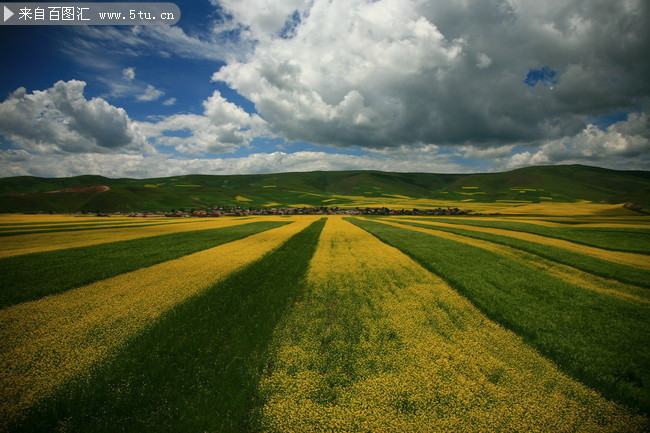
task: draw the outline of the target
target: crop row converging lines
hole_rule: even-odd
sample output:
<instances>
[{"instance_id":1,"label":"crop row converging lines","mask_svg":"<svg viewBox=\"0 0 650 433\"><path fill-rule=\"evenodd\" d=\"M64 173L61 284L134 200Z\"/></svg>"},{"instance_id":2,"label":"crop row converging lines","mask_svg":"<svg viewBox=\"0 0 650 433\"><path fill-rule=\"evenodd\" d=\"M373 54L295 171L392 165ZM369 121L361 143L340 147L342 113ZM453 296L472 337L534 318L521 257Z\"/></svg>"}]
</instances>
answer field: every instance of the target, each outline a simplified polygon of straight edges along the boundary
<instances>
[{"instance_id":1,"label":"crop row converging lines","mask_svg":"<svg viewBox=\"0 0 650 433\"><path fill-rule=\"evenodd\" d=\"M389 220L380 221L385 224L433 235L439 237L474 246L497 253L531 268L536 269L583 288L642 303L650 303L650 293L645 289L611 279L604 278L542 257L528 252L493 242L483 240L448 232L411 225Z\"/></svg>"},{"instance_id":2,"label":"crop row converging lines","mask_svg":"<svg viewBox=\"0 0 650 433\"><path fill-rule=\"evenodd\" d=\"M24 410L59 386L108 356L119 346L139 332L169 309L279 246L294 234L305 228L314 219L305 219L282 227L253 235L243 239L156 265L120 275L59 294L0 310L0 339L3 343L0 355L0 386L3 390L4 397L0 406L0 413L5 422L15 418Z\"/></svg>"},{"instance_id":3,"label":"crop row converging lines","mask_svg":"<svg viewBox=\"0 0 650 433\"><path fill-rule=\"evenodd\" d=\"M84 246L157 235L221 227L247 223L252 220L232 219L224 219L190 221L180 224L170 224L139 227L136 231L132 228L108 228L96 230L90 230L67 232L57 232L45 234L29 234L12 236L3 238L0 244L0 258L32 253Z\"/></svg>"},{"instance_id":4,"label":"crop row converging lines","mask_svg":"<svg viewBox=\"0 0 650 433\"><path fill-rule=\"evenodd\" d=\"M338 431L426 432L447 431L610 431L642 431L644 421L558 371L554 365L524 343L522 339L486 318L480 311L443 281L394 248L339 218L329 218L308 272L309 291L276 333L274 354L260 390L266 402L263 412L263 427L273 432Z\"/></svg>"},{"instance_id":5,"label":"crop row converging lines","mask_svg":"<svg viewBox=\"0 0 650 433\"><path fill-rule=\"evenodd\" d=\"M634 302L597 291L587 290L552 276L545 270L530 266L493 251L424 231L408 229L366 220L354 219L354 223L407 254L427 269L442 277L458 292L469 299L489 317L514 331L543 354L556 362L561 369L612 399L647 412L650 407L650 394L643 384L647 382L649 354L645 349L650 335L650 318L647 303Z\"/></svg>"},{"instance_id":6,"label":"crop row converging lines","mask_svg":"<svg viewBox=\"0 0 650 433\"><path fill-rule=\"evenodd\" d=\"M650 261L647 255L625 252L607 250L586 245L578 244L568 241L560 239L528 233L502 229L458 224L454 224L432 221L428 221L426 225L450 228L455 228L510 237L532 242L558 247L573 252L586 255L616 263L634 267L645 270L650 270Z\"/></svg>"}]
</instances>

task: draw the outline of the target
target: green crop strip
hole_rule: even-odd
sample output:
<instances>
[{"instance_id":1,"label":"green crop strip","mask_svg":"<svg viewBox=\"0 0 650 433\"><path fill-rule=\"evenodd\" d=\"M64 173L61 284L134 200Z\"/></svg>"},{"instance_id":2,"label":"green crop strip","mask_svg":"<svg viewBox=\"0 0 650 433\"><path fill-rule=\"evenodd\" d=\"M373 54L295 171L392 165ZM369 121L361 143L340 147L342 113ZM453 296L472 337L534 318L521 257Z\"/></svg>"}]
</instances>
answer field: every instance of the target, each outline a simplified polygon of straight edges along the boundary
<instances>
[{"instance_id":1,"label":"green crop strip","mask_svg":"<svg viewBox=\"0 0 650 433\"><path fill-rule=\"evenodd\" d=\"M650 355L646 349L650 336L650 317L647 306L636 305L597 293L584 290L491 252L472 246L425 234L365 220L352 219L355 224L409 255L429 270L443 278L458 292L469 299L489 317L516 332L543 354L556 362L563 370L612 399L648 413L650 409L650 391L646 385L650 379Z\"/></svg>"},{"instance_id":2,"label":"green crop strip","mask_svg":"<svg viewBox=\"0 0 650 433\"><path fill-rule=\"evenodd\" d=\"M0 273L3 277L0 281L0 308L36 299L104 279L210 248L286 224L282 222L256 222L236 226L162 235L82 247L36 253L0 259Z\"/></svg>"},{"instance_id":3,"label":"green crop strip","mask_svg":"<svg viewBox=\"0 0 650 433\"><path fill-rule=\"evenodd\" d=\"M535 234L562 239L586 245L617 251L650 254L650 230L635 228L622 228L586 227L582 228L572 227L565 228L561 227L547 227L531 224L501 221L479 221L464 219L434 219L418 218L413 220L469 225L480 227L490 227Z\"/></svg>"},{"instance_id":4,"label":"green crop strip","mask_svg":"<svg viewBox=\"0 0 650 433\"><path fill-rule=\"evenodd\" d=\"M650 288L650 272L565 250L561 248L515 238L488 233L478 232L466 229L454 228L421 224L404 220L398 220L399 224L438 230L497 243L520 249L569 266L603 277L612 279L644 288Z\"/></svg>"},{"instance_id":5,"label":"green crop strip","mask_svg":"<svg viewBox=\"0 0 650 433\"><path fill-rule=\"evenodd\" d=\"M175 221L164 221L166 222L139 223L128 223L93 225L71 225L52 227L16 231L9 231L15 229L0 229L0 237L37 234L46 234L58 232L72 232L90 230L115 229L139 228L165 225L178 224L181 222Z\"/></svg>"},{"instance_id":6,"label":"green crop strip","mask_svg":"<svg viewBox=\"0 0 650 433\"><path fill-rule=\"evenodd\" d=\"M14 426L17 431L82 431L86 432L143 431L195 432L204 431L223 432L253 430L259 402L255 395L273 331L304 289L303 279L316 246L325 220L319 220L261 259L165 314L158 322L120 350L111 361L89 373L88 377L70 384L53 397L42 402L34 408L20 426Z\"/></svg>"}]
</instances>

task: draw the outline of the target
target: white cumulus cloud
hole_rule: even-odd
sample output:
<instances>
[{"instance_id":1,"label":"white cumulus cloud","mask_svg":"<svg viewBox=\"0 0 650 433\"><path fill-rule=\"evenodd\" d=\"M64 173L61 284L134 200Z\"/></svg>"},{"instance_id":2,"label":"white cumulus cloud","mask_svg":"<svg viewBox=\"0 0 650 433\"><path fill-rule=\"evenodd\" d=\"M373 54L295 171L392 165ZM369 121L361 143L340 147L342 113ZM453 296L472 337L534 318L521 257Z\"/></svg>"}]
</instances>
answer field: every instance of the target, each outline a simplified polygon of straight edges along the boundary
<instances>
[{"instance_id":1,"label":"white cumulus cloud","mask_svg":"<svg viewBox=\"0 0 650 433\"><path fill-rule=\"evenodd\" d=\"M215 91L203 104L204 111L203 115L189 114L177 114L162 118L157 122L140 122L139 126L143 133L157 145L172 146L178 152L197 156L209 153L223 153L234 152L237 148L248 145L252 139L266 134L266 123L257 115L248 113L241 108L225 99L219 92Z\"/></svg>"},{"instance_id":2,"label":"white cumulus cloud","mask_svg":"<svg viewBox=\"0 0 650 433\"><path fill-rule=\"evenodd\" d=\"M28 93L25 88L19 88L0 104L0 133L15 145L30 152L40 153L93 152L105 153L130 151L134 152L153 151L136 125L129 117L124 109L113 106L101 98L85 99L84 94L85 82L76 80L56 82L50 89Z\"/></svg>"},{"instance_id":3,"label":"white cumulus cloud","mask_svg":"<svg viewBox=\"0 0 650 433\"><path fill-rule=\"evenodd\" d=\"M377 2L333 0L333 2L315 1L289 40L278 37L261 43L249 62L231 62L214 75L213 79L222 80L253 101L264 118L276 132L292 140L304 140L322 144L345 145L353 144L371 147L383 147L395 144L395 134L410 122L409 108L402 94L415 81L419 81L422 75L445 75L449 64L454 63L461 52L461 41L447 40L432 22L418 14L413 4L399 0L385 0Z\"/></svg>"},{"instance_id":4,"label":"white cumulus cloud","mask_svg":"<svg viewBox=\"0 0 650 433\"><path fill-rule=\"evenodd\" d=\"M273 0L249 0L245 1L237 0L211 0L212 4L221 6L233 16L235 23L242 25L245 29L249 38L257 40L266 40L279 35L289 25L293 22L293 17L294 13L300 14L306 11L307 6L310 4L310 0L285 0L281 1Z\"/></svg>"},{"instance_id":5,"label":"white cumulus cloud","mask_svg":"<svg viewBox=\"0 0 650 433\"><path fill-rule=\"evenodd\" d=\"M476 66L480 69L484 69L488 67L492 64L492 59L484 53L479 53L477 56L477 62Z\"/></svg>"},{"instance_id":6,"label":"white cumulus cloud","mask_svg":"<svg viewBox=\"0 0 650 433\"><path fill-rule=\"evenodd\" d=\"M135 69L132 67L127 67L122 70L122 75L125 80L130 81L134 80L135 78Z\"/></svg>"},{"instance_id":7,"label":"white cumulus cloud","mask_svg":"<svg viewBox=\"0 0 650 433\"><path fill-rule=\"evenodd\" d=\"M147 85L147 86L143 94L137 96L137 100L142 101L153 101L158 99L164 95L164 91L158 89L151 85Z\"/></svg>"}]
</instances>

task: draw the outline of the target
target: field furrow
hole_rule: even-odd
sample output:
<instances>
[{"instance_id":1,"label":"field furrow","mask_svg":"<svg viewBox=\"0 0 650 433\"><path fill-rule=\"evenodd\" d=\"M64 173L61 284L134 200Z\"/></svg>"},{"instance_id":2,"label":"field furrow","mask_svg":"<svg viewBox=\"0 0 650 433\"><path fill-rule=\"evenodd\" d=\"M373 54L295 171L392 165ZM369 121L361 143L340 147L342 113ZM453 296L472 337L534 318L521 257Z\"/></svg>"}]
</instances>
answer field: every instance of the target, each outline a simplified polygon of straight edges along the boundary
<instances>
[{"instance_id":1,"label":"field furrow","mask_svg":"<svg viewBox=\"0 0 650 433\"><path fill-rule=\"evenodd\" d=\"M650 303L650 292L646 289L611 279L601 277L542 257L531 253L494 242L474 238L444 231L385 220L380 221L385 224L416 231L474 246L499 254L523 265L558 278L576 286L628 300L643 303Z\"/></svg>"},{"instance_id":2,"label":"field furrow","mask_svg":"<svg viewBox=\"0 0 650 433\"><path fill-rule=\"evenodd\" d=\"M193 296L276 248L310 224L314 219L304 219L285 226L253 235L243 239L146 268L123 274L66 292L0 310L0 387L3 391L3 398L0 404L0 418L6 423L16 419L23 411L51 393L58 387L77 376L107 357L122 345L158 319L160 315L174 306Z\"/></svg>"},{"instance_id":3,"label":"field furrow","mask_svg":"<svg viewBox=\"0 0 650 433\"><path fill-rule=\"evenodd\" d=\"M251 222L253 219L244 220L240 219L223 218L211 220L193 220L179 224L170 224L142 227L137 230L130 228L88 230L65 232L56 232L44 234L29 234L4 237L0 243L0 258L32 253L93 245L105 243L180 232L225 227Z\"/></svg>"},{"instance_id":4,"label":"field furrow","mask_svg":"<svg viewBox=\"0 0 650 433\"><path fill-rule=\"evenodd\" d=\"M428 220L424 224L432 226L451 228L455 228L483 233L487 233L502 236L511 237L522 240L557 247L573 252L586 255L593 257L628 266L632 266L646 271L650 270L650 259L648 255L617 251L613 251L586 245L579 244L561 239L529 233L503 229L462 224L454 224L432 221Z\"/></svg>"},{"instance_id":5,"label":"field furrow","mask_svg":"<svg viewBox=\"0 0 650 433\"><path fill-rule=\"evenodd\" d=\"M261 394L265 402L261 424L265 431L280 432L330 431L425 432L480 431L484 432L641 431L648 426L647 419L633 416L623 408L604 399L595 392L566 376L513 333L491 321L447 284L402 253L361 229L336 217L329 217L307 275L308 289L305 296L277 330L272 357L261 385ZM358 223L367 228L378 224L363 221Z\"/></svg>"},{"instance_id":6,"label":"field furrow","mask_svg":"<svg viewBox=\"0 0 650 433\"><path fill-rule=\"evenodd\" d=\"M493 320L516 332L527 342L556 363L564 371L614 400L648 412L650 408L650 393L644 385L649 379L650 354L645 349L650 338L650 308L647 303L634 302L594 291L586 290L492 251L430 234L371 221L354 219L354 223L410 256L427 269L440 276Z\"/></svg>"}]
</instances>

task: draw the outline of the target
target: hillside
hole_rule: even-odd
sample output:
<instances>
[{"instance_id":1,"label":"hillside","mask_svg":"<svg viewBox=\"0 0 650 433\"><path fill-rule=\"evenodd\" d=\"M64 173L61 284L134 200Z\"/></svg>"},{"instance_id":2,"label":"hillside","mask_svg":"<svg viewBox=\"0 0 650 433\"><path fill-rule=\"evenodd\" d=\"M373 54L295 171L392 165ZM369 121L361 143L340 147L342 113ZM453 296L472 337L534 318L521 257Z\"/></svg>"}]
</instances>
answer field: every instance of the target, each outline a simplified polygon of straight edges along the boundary
<instances>
[{"instance_id":1,"label":"hillside","mask_svg":"<svg viewBox=\"0 0 650 433\"><path fill-rule=\"evenodd\" d=\"M496 203L523 204L546 202L567 203L581 201L617 203L631 202L646 208L650 208L650 171L618 171L578 165L529 167L501 173L479 174L453 174L399 173L372 171L351 171L234 175L192 175L146 179L114 179L90 175L66 178L13 177L0 179L0 212L59 211L167 211L173 208L203 208L211 206L274 207L299 206L342 206L435 207L450 204L471 207L471 203Z\"/></svg>"}]
</instances>

